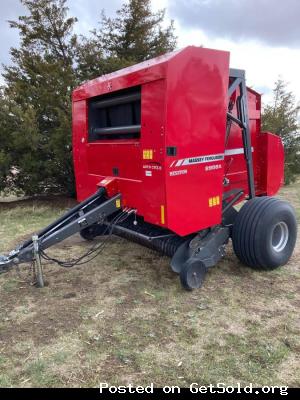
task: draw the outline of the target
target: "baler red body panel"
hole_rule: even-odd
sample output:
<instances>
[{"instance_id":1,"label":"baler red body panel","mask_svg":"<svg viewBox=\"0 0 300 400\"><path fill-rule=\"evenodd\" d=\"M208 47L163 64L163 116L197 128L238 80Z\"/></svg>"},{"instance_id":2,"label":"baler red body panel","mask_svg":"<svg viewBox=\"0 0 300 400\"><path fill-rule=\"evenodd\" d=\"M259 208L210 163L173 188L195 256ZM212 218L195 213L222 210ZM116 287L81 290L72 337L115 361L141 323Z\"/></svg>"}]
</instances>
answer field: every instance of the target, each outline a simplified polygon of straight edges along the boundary
<instances>
[{"instance_id":1,"label":"baler red body panel","mask_svg":"<svg viewBox=\"0 0 300 400\"><path fill-rule=\"evenodd\" d=\"M167 228L182 236L219 224L221 220L223 194L235 188L243 189L246 196L248 190L241 129L237 126L232 126L230 135L226 141L226 116L228 107L229 53L196 47L188 47L183 49L93 80L76 89L73 94L73 144L77 194L79 202L94 193L100 181L106 178L114 178L117 187L122 196L122 206L136 209L138 214L147 222ZM141 127L139 137L98 140L89 137L89 107L94 98L108 98L109 94L121 93L136 87L140 92ZM283 155L281 141L269 134L260 132L260 95L248 88L248 100L256 194L275 194L282 181ZM276 160L275 169L272 164ZM224 187L224 177L227 183Z\"/></svg>"}]
</instances>

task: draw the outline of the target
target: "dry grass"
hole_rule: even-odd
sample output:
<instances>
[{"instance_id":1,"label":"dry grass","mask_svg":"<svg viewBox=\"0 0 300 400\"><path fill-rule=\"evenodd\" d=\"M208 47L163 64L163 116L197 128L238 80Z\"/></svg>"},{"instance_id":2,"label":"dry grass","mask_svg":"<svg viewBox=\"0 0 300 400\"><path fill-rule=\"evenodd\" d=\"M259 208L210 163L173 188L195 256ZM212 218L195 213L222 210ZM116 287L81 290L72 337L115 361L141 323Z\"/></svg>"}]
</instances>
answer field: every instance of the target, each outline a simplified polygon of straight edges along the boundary
<instances>
[{"instance_id":1,"label":"dry grass","mask_svg":"<svg viewBox=\"0 0 300 400\"><path fill-rule=\"evenodd\" d=\"M299 329L300 283L299 276L300 242L288 266L272 272L260 273L240 265L229 245L225 259L209 272L204 287L200 290L190 293L182 290L176 275L171 272L168 259L135 244L113 237L101 256L87 265L69 270L62 269L54 265L46 265L45 270L48 286L43 289L37 289L27 284L27 268L23 269L21 278L13 271L0 277L0 387L97 386L100 381L112 384L145 384L186 386L192 382L203 384L222 382L229 384L280 385L296 386L300 384L300 340ZM28 201L18 204L0 206L0 252L7 251L62 212L68 203ZM78 236L64 242L51 252L63 258L72 257L84 251L89 245ZM300 218L300 184L283 189L281 195L293 202Z\"/></svg>"}]
</instances>

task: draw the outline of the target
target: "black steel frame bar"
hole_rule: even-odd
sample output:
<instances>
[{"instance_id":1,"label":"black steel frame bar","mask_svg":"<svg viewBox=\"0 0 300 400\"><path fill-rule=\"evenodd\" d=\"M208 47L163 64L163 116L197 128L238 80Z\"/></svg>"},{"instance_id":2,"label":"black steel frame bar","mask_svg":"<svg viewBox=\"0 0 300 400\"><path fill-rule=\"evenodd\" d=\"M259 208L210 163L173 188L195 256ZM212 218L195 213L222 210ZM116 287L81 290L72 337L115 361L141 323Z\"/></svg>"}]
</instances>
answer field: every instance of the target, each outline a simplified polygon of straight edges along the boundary
<instances>
[{"instance_id":1,"label":"black steel frame bar","mask_svg":"<svg viewBox=\"0 0 300 400\"><path fill-rule=\"evenodd\" d=\"M140 100L141 98L141 94L140 92L136 92L128 95L119 96L114 98L101 100L91 103L92 108L98 108L96 109L103 108L118 105L129 103Z\"/></svg>"},{"instance_id":2,"label":"black steel frame bar","mask_svg":"<svg viewBox=\"0 0 300 400\"><path fill-rule=\"evenodd\" d=\"M247 169L248 186L249 198L250 199L255 197L255 188L253 166L252 150L251 141L251 135L249 123L248 107L247 90L245 79L245 75L244 70L230 69L230 78L233 78L228 90L228 100L239 87L240 91L240 95L237 101L237 106L238 118L237 118L228 112L226 117L240 126L242 130L242 137L243 141L244 153Z\"/></svg>"},{"instance_id":3,"label":"black steel frame bar","mask_svg":"<svg viewBox=\"0 0 300 400\"><path fill-rule=\"evenodd\" d=\"M131 125L129 126L112 127L106 128L94 128L92 132L98 135L105 135L124 134L139 133L141 129L141 125Z\"/></svg>"}]
</instances>

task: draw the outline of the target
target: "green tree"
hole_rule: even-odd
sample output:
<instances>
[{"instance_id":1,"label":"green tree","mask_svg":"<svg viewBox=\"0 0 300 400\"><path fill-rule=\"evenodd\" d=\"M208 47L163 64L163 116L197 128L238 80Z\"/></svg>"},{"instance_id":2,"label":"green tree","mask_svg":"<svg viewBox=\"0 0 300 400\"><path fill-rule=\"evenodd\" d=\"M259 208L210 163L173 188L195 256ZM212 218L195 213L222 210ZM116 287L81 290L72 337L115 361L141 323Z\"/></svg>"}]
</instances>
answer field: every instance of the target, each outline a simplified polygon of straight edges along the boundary
<instances>
[{"instance_id":1,"label":"green tree","mask_svg":"<svg viewBox=\"0 0 300 400\"><path fill-rule=\"evenodd\" d=\"M92 31L89 38L81 36L77 43L76 50L76 74L78 82L83 82L120 69L132 64L132 62L127 60L116 57L108 56L103 49L102 43L95 31Z\"/></svg>"},{"instance_id":2,"label":"green tree","mask_svg":"<svg viewBox=\"0 0 300 400\"><path fill-rule=\"evenodd\" d=\"M288 184L294 181L300 173L300 137L299 116L300 106L296 104L295 97L292 92L288 91L286 82L281 79L277 79L273 92L273 99L272 103L265 106L262 115L262 130L273 132L281 137L284 145L285 153L285 183Z\"/></svg>"},{"instance_id":3,"label":"green tree","mask_svg":"<svg viewBox=\"0 0 300 400\"><path fill-rule=\"evenodd\" d=\"M72 192L74 187L71 153L69 147L71 140L71 93L75 83L73 63L76 38L71 32L76 19L67 17L66 0L21 0L28 10L28 15L19 17L18 21L10 21L10 26L19 30L21 42L19 48L11 48L12 66L6 66L3 74L6 84L4 89L5 109L2 101L2 114L1 123L5 125L5 134L9 137L10 143L9 153L10 169L19 172L14 174L9 173L8 179L13 185L16 190L29 194L48 192Z\"/></svg>"},{"instance_id":4,"label":"green tree","mask_svg":"<svg viewBox=\"0 0 300 400\"><path fill-rule=\"evenodd\" d=\"M117 12L117 16L113 18L106 17L102 12L101 31L99 34L104 49L109 55L135 62L140 62L174 49L176 42L173 31L174 31L173 22L164 29L162 26L165 15L165 10L161 10L156 13L151 12L151 0L130 0L127 5L126 2Z\"/></svg>"},{"instance_id":5,"label":"green tree","mask_svg":"<svg viewBox=\"0 0 300 400\"><path fill-rule=\"evenodd\" d=\"M8 127L7 126L7 115L9 111L7 103L5 100L2 87L0 89L0 119L1 123L0 136L0 141L1 145L0 150L0 192L8 188L9 184L9 178L11 166L11 152L9 136L7 134Z\"/></svg>"},{"instance_id":6,"label":"green tree","mask_svg":"<svg viewBox=\"0 0 300 400\"><path fill-rule=\"evenodd\" d=\"M80 71L85 73L80 77L88 79L96 76L114 71L119 69L157 56L173 50L176 46L176 38L174 34L173 20L169 25L164 28L165 10L163 9L155 13L151 9L151 0L129 0L129 2L124 4L116 13L114 18L107 17L103 10L100 22L100 28L92 31L91 38L83 40L78 47L78 61Z\"/></svg>"}]
</instances>

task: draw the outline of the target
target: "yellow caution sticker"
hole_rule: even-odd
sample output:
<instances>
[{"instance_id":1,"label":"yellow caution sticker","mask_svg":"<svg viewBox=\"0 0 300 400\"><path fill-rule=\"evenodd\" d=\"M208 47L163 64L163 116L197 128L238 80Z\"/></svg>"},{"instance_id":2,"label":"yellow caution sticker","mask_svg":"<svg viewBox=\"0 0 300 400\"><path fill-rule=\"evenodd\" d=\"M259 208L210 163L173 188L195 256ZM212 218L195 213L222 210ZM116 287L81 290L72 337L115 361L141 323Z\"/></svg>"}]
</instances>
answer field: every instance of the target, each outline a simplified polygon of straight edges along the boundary
<instances>
[{"instance_id":1,"label":"yellow caution sticker","mask_svg":"<svg viewBox=\"0 0 300 400\"><path fill-rule=\"evenodd\" d=\"M144 150L143 151L143 159L152 160L153 158L153 150L151 149L146 149Z\"/></svg>"},{"instance_id":2,"label":"yellow caution sticker","mask_svg":"<svg viewBox=\"0 0 300 400\"><path fill-rule=\"evenodd\" d=\"M213 196L215 197L210 197L208 201L209 205L209 207L214 207L220 205L220 196Z\"/></svg>"},{"instance_id":3,"label":"yellow caution sticker","mask_svg":"<svg viewBox=\"0 0 300 400\"><path fill-rule=\"evenodd\" d=\"M116 208L120 208L121 206L121 201L122 200L118 199L116 201Z\"/></svg>"},{"instance_id":4,"label":"yellow caution sticker","mask_svg":"<svg viewBox=\"0 0 300 400\"><path fill-rule=\"evenodd\" d=\"M161 224L165 224L165 209L164 205L161 205Z\"/></svg>"}]
</instances>

